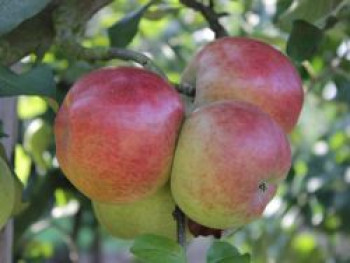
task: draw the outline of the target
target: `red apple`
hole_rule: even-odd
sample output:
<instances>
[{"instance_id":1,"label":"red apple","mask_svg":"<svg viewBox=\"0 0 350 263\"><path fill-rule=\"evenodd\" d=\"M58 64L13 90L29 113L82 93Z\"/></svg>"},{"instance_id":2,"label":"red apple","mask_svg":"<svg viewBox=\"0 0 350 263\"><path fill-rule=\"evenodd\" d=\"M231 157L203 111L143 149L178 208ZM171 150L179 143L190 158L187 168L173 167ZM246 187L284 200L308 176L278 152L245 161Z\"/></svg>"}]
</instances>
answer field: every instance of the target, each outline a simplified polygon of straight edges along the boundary
<instances>
[{"instance_id":1,"label":"red apple","mask_svg":"<svg viewBox=\"0 0 350 263\"><path fill-rule=\"evenodd\" d=\"M219 229L236 228L258 218L275 193L277 184L284 179L291 165L291 155L289 143L281 127L274 122L268 115L255 106L246 102L230 101L219 101L197 108L184 123L180 135L175 154L171 178L171 188L175 201L184 213L190 218L196 222L207 227Z\"/></svg>"},{"instance_id":2,"label":"red apple","mask_svg":"<svg viewBox=\"0 0 350 263\"><path fill-rule=\"evenodd\" d=\"M177 136L183 117L183 106L177 93L170 84L156 74L139 68L121 67L117 68L106 68L91 72L76 82L67 95L57 115L55 126L56 145L57 159L65 175L80 191L93 200L101 202L116 203L130 202L139 200L154 193L165 184L169 177Z\"/></svg>"},{"instance_id":3,"label":"red apple","mask_svg":"<svg viewBox=\"0 0 350 263\"><path fill-rule=\"evenodd\" d=\"M229 99L246 101L258 106L264 111L270 114L275 121L282 126L286 132L290 132L297 122L301 109L303 101L303 93L301 80L296 70L286 56L272 47L262 42L248 38L238 37L227 37L216 40L204 47L192 60L184 71L181 82L186 84L195 85L196 89L195 105L199 106L213 101Z\"/></svg>"}]
</instances>

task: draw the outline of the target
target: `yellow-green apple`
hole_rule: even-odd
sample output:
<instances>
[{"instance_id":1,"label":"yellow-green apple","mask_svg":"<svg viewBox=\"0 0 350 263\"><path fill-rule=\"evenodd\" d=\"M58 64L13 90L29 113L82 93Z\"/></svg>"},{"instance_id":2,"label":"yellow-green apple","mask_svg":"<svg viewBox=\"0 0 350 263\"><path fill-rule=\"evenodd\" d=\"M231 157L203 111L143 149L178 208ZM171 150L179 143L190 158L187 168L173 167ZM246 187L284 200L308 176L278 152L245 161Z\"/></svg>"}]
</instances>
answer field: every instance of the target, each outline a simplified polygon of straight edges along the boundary
<instances>
[{"instance_id":1,"label":"yellow-green apple","mask_svg":"<svg viewBox=\"0 0 350 263\"><path fill-rule=\"evenodd\" d=\"M116 237L126 239L132 239L142 234L155 234L160 235L174 239L176 238L176 223L172 215L172 214L175 209L175 204L171 194L169 184L160 189L154 194L142 200L130 203L117 205L113 204L103 203L93 201L93 206L95 214L100 224L111 234Z\"/></svg>"},{"instance_id":2,"label":"yellow-green apple","mask_svg":"<svg viewBox=\"0 0 350 263\"><path fill-rule=\"evenodd\" d=\"M270 114L275 121L282 126L286 132L290 132L297 122L301 109L303 101L303 93L301 80L296 70L286 56L271 46L257 40L241 37L227 37L216 40L204 47L190 62L183 73L181 83L195 86L196 92L195 105L199 106L209 102L220 100L242 100L257 105L264 111Z\"/></svg>"},{"instance_id":3,"label":"yellow-green apple","mask_svg":"<svg viewBox=\"0 0 350 263\"><path fill-rule=\"evenodd\" d=\"M5 160L0 156L0 230L1 230L8 220L12 214L14 208L15 198L15 186L13 177L9 168Z\"/></svg>"},{"instance_id":4,"label":"yellow-green apple","mask_svg":"<svg viewBox=\"0 0 350 263\"><path fill-rule=\"evenodd\" d=\"M198 108L187 118L182 127L175 154L171 178L171 190L176 203L189 217L198 223L211 228L225 229L238 227L251 221L260 216L266 205L276 192L276 184L284 178L291 166L291 156L289 143L281 127L268 115L252 104L239 101L218 101Z\"/></svg>"},{"instance_id":5,"label":"yellow-green apple","mask_svg":"<svg viewBox=\"0 0 350 263\"><path fill-rule=\"evenodd\" d=\"M126 67L118 68L105 68L91 72L76 82L67 94L55 120L56 152L59 163L66 176L80 191L93 200L102 202L119 203L137 201L154 193L168 181L176 142L183 115L183 105L179 96L173 87L161 77L145 69Z\"/></svg>"}]
</instances>

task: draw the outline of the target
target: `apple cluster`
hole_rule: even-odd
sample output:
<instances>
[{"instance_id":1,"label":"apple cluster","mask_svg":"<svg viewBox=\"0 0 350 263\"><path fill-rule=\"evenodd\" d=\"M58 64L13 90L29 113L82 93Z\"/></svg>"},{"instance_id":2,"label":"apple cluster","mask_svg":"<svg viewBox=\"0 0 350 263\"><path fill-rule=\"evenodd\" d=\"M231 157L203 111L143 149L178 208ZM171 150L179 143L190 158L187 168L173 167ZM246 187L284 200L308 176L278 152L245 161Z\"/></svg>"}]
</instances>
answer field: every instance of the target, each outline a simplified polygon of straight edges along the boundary
<instances>
[{"instance_id":1,"label":"apple cluster","mask_svg":"<svg viewBox=\"0 0 350 263\"><path fill-rule=\"evenodd\" d=\"M57 115L55 129L57 158L65 175L79 190L92 200L95 213L99 221L112 234L121 238L133 238L140 234L151 233L176 238L176 225L172 215L176 204L193 221L204 227L219 229L237 228L259 217L275 193L278 183L285 178L291 166L291 149L286 135L296 125L303 102L303 92L300 77L287 57L269 45L249 38L225 37L209 44L197 53L183 72L181 84L194 86L196 92L193 104L187 112L178 93L165 79L144 69L129 67L105 68L94 71L79 79L69 91Z\"/></svg>"}]
</instances>

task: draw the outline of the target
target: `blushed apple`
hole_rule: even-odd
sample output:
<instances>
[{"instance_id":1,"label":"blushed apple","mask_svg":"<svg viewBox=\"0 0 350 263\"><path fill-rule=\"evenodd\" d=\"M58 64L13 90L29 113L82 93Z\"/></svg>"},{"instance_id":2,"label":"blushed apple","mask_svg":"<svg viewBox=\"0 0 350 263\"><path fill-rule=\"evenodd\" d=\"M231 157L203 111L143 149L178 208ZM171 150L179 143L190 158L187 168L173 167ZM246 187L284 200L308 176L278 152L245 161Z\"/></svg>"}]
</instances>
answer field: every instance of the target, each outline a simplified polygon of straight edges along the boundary
<instances>
[{"instance_id":1,"label":"blushed apple","mask_svg":"<svg viewBox=\"0 0 350 263\"><path fill-rule=\"evenodd\" d=\"M291 165L291 155L289 143L281 127L272 120L268 115L255 106L246 102L230 101L219 101L197 108L184 123L180 135L175 154L171 178L171 189L175 201L186 215L198 223L210 228L224 229L231 228L236 228L252 221L260 216L267 204L275 194L277 184L284 179Z\"/></svg>"},{"instance_id":2,"label":"blushed apple","mask_svg":"<svg viewBox=\"0 0 350 263\"><path fill-rule=\"evenodd\" d=\"M297 122L301 109L303 101L303 93L301 80L293 65L286 56L271 46L262 42L250 38L240 37L224 37L213 42L204 47L191 61L183 73L181 83L196 86L195 106L199 106L218 100L242 100L256 105L269 114L286 132L290 132Z\"/></svg>"},{"instance_id":3,"label":"blushed apple","mask_svg":"<svg viewBox=\"0 0 350 263\"><path fill-rule=\"evenodd\" d=\"M182 121L184 110L179 96L170 84L158 75L144 69L127 67L105 68L91 72L76 82L67 95L56 117L55 128L57 158L62 169L67 178L83 193L91 199L102 202L117 203L131 202L143 199L153 194L168 181L178 132Z\"/></svg>"}]
</instances>

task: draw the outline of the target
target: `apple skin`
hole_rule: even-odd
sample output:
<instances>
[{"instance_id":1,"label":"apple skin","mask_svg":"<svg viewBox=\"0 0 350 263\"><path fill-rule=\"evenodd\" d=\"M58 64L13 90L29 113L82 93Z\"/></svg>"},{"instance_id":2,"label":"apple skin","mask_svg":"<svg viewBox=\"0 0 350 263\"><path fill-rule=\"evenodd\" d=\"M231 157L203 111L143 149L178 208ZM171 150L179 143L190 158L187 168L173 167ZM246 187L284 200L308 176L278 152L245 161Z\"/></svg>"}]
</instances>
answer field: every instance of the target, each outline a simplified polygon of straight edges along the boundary
<instances>
[{"instance_id":1,"label":"apple skin","mask_svg":"<svg viewBox=\"0 0 350 263\"><path fill-rule=\"evenodd\" d=\"M296 124L301 111L304 97L301 80L296 70L286 56L269 45L254 39L239 37L224 37L213 42L204 47L190 62L183 73L181 83L196 86L196 92L195 105L198 106L211 102L219 100L242 100L256 105L266 112L270 114L275 121L282 126L286 133L290 132Z\"/></svg>"},{"instance_id":2,"label":"apple skin","mask_svg":"<svg viewBox=\"0 0 350 263\"><path fill-rule=\"evenodd\" d=\"M130 202L142 199L152 194L166 183L169 178L178 132L182 122L184 110L180 97L172 86L158 75L143 69L127 67L105 68L91 72L76 82L67 95L56 117L54 130L56 139L56 152L59 163L66 177L83 193L91 199L102 202L119 203Z\"/></svg>"},{"instance_id":3,"label":"apple skin","mask_svg":"<svg viewBox=\"0 0 350 263\"><path fill-rule=\"evenodd\" d=\"M259 217L267 204L276 192L276 184L285 178L291 164L291 155L289 143L281 127L274 122L268 115L255 106L244 102L232 101L218 101L196 109L183 124L175 154L171 178L171 189L175 201L185 214L198 223L210 228L223 229L236 228L249 222Z\"/></svg>"},{"instance_id":4,"label":"apple skin","mask_svg":"<svg viewBox=\"0 0 350 263\"><path fill-rule=\"evenodd\" d=\"M113 236L124 239L132 239L143 234L154 234L164 236L172 239L176 239L176 222L173 217L172 214L175 209L175 203L171 195L170 188L168 184L154 194L142 200L130 203L116 205L96 202L92 201L94 212L100 224Z\"/></svg>"}]
</instances>

